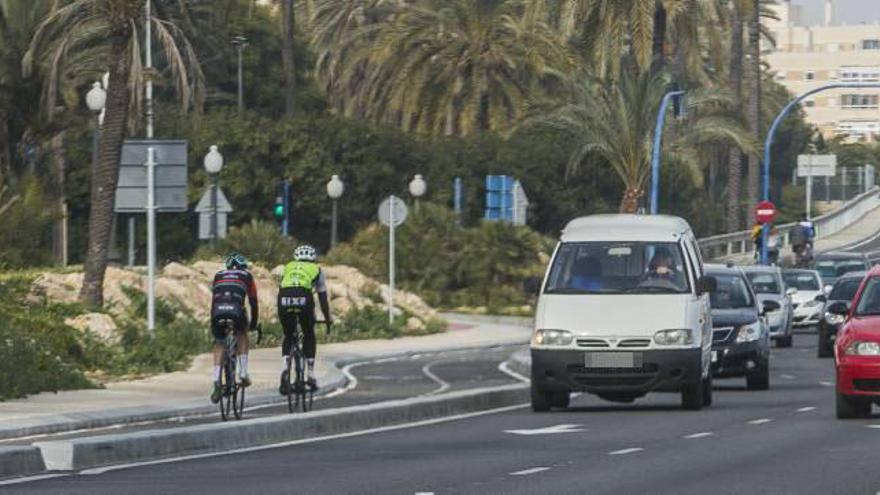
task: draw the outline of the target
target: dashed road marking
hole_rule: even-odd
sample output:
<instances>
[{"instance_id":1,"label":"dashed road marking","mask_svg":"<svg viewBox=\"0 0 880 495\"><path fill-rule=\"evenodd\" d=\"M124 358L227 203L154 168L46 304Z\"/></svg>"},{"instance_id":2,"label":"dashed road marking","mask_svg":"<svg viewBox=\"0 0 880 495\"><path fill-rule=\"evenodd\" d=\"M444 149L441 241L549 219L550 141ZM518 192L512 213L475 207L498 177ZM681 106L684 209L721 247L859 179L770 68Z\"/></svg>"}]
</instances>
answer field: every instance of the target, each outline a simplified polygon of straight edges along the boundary
<instances>
[{"instance_id":1,"label":"dashed road marking","mask_svg":"<svg viewBox=\"0 0 880 495\"><path fill-rule=\"evenodd\" d=\"M624 455L639 452L644 450L645 449L639 447L636 447L632 448L628 448L610 452L609 453L608 455Z\"/></svg>"},{"instance_id":2,"label":"dashed road marking","mask_svg":"<svg viewBox=\"0 0 880 495\"><path fill-rule=\"evenodd\" d=\"M799 412L799 413L812 411L816 409L816 407L812 406L805 406L807 407L802 407L796 410Z\"/></svg>"},{"instance_id":3,"label":"dashed road marking","mask_svg":"<svg viewBox=\"0 0 880 495\"><path fill-rule=\"evenodd\" d=\"M535 467L519 471L508 473L512 476L524 476L534 474L541 472L547 471L551 469L550 467Z\"/></svg>"},{"instance_id":4,"label":"dashed road marking","mask_svg":"<svg viewBox=\"0 0 880 495\"><path fill-rule=\"evenodd\" d=\"M873 424L869 425L864 425L868 428L875 429L880 429L880 424Z\"/></svg>"},{"instance_id":5,"label":"dashed road marking","mask_svg":"<svg viewBox=\"0 0 880 495\"><path fill-rule=\"evenodd\" d=\"M766 418L761 418L759 419L751 420L747 422L748 424L753 425L758 425L768 423L772 421L772 419Z\"/></svg>"},{"instance_id":6,"label":"dashed road marking","mask_svg":"<svg viewBox=\"0 0 880 495\"><path fill-rule=\"evenodd\" d=\"M796 378L796 376L788 374L783 374L779 376L783 379L790 380L792 380Z\"/></svg>"},{"instance_id":7,"label":"dashed road marking","mask_svg":"<svg viewBox=\"0 0 880 495\"><path fill-rule=\"evenodd\" d=\"M715 435L714 434L713 432L698 432L700 433L695 433L687 435L686 435L682 438L688 439L692 439L703 438L711 436Z\"/></svg>"},{"instance_id":8,"label":"dashed road marking","mask_svg":"<svg viewBox=\"0 0 880 495\"><path fill-rule=\"evenodd\" d=\"M833 386L833 383L828 381L820 381L819 384L823 386L828 387Z\"/></svg>"}]
</instances>

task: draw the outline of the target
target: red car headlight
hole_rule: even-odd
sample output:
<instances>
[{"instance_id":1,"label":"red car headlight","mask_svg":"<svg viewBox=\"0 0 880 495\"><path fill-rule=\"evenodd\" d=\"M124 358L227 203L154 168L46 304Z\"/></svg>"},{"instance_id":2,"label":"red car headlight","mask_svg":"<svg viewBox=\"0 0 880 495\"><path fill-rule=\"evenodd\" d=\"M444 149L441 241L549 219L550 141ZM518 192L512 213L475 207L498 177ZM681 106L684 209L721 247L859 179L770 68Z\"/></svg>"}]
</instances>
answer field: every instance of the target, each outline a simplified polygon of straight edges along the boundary
<instances>
[{"instance_id":1,"label":"red car headlight","mask_svg":"<svg viewBox=\"0 0 880 495\"><path fill-rule=\"evenodd\" d=\"M876 342L869 342L855 341L846 348L845 355L864 356L880 356L880 343Z\"/></svg>"}]
</instances>

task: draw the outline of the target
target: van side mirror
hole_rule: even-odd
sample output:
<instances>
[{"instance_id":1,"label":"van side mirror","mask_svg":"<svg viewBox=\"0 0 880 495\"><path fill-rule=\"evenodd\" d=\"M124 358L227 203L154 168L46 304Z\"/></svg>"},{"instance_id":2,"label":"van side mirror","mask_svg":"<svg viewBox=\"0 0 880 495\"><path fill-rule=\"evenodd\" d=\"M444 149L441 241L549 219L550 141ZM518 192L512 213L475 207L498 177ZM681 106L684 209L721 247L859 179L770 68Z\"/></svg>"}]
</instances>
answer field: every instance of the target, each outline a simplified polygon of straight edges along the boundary
<instances>
[{"instance_id":1,"label":"van side mirror","mask_svg":"<svg viewBox=\"0 0 880 495\"><path fill-rule=\"evenodd\" d=\"M798 293L798 289L795 287L790 287L786 289L786 295L791 296Z\"/></svg>"},{"instance_id":2,"label":"van side mirror","mask_svg":"<svg viewBox=\"0 0 880 495\"><path fill-rule=\"evenodd\" d=\"M847 316L849 312L849 308L847 303L842 301L838 301L831 304L826 308L826 312L841 316Z\"/></svg>"},{"instance_id":3,"label":"van side mirror","mask_svg":"<svg viewBox=\"0 0 880 495\"><path fill-rule=\"evenodd\" d=\"M830 294L832 290L832 285L825 285L823 288L823 292L826 296Z\"/></svg>"},{"instance_id":4,"label":"van side mirror","mask_svg":"<svg viewBox=\"0 0 880 495\"><path fill-rule=\"evenodd\" d=\"M771 312L780 310L781 306L777 301L767 300L762 303L762 315L764 315Z\"/></svg>"},{"instance_id":5,"label":"van side mirror","mask_svg":"<svg viewBox=\"0 0 880 495\"><path fill-rule=\"evenodd\" d=\"M531 296L538 296L540 292L543 279L536 277L527 277L523 282L523 291L526 295Z\"/></svg>"},{"instance_id":6,"label":"van side mirror","mask_svg":"<svg viewBox=\"0 0 880 495\"><path fill-rule=\"evenodd\" d=\"M714 277L710 276L702 276L697 282L697 291L698 295L701 295L715 292L717 287L717 281Z\"/></svg>"},{"instance_id":7,"label":"van side mirror","mask_svg":"<svg viewBox=\"0 0 880 495\"><path fill-rule=\"evenodd\" d=\"M818 302L825 303L827 302L827 298L825 294L819 294L814 297L814 300Z\"/></svg>"}]
</instances>

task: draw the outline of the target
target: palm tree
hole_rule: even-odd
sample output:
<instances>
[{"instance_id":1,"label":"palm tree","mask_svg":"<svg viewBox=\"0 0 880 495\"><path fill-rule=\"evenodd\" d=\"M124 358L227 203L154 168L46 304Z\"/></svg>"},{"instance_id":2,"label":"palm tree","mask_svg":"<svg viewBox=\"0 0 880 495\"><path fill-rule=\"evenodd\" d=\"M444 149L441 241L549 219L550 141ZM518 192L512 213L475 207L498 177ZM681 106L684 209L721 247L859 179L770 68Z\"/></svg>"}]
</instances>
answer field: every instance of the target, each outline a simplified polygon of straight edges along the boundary
<instances>
[{"instance_id":1,"label":"palm tree","mask_svg":"<svg viewBox=\"0 0 880 495\"><path fill-rule=\"evenodd\" d=\"M118 179L120 155L127 127L132 126L140 104L144 79L155 75L146 73L142 64L139 26L143 23L143 0L74 0L68 3L56 2L35 32L22 62L26 74L41 65L48 74L45 92L45 106L52 109L58 97L59 76L66 67L84 67L96 75L109 70L109 81L98 163L91 180L91 202L85 272L79 299L91 306L103 305L103 281L106 268L115 190ZM169 68L172 81L182 102L182 109L185 113L191 104L200 102L203 84L201 72L192 47L177 25L152 16L150 22Z\"/></svg>"},{"instance_id":2,"label":"palm tree","mask_svg":"<svg viewBox=\"0 0 880 495\"><path fill-rule=\"evenodd\" d=\"M624 184L624 193L620 205L620 212L633 213L644 195L649 174L654 124L659 103L667 87L668 79L665 75L626 69L618 82L600 82L582 78L574 87L572 101L552 109L537 120L565 132L578 143L569 161L569 169L576 167L588 156L595 155L607 162ZM722 143L732 143L751 150L751 143L741 125L731 115L730 97L717 89L689 93L688 106L688 118L664 145L664 159L680 162L689 168L696 183L701 181L702 169L698 153L701 148Z\"/></svg>"},{"instance_id":3,"label":"palm tree","mask_svg":"<svg viewBox=\"0 0 880 495\"><path fill-rule=\"evenodd\" d=\"M560 74L573 65L568 51L557 35L544 23L525 15L520 0L422 0L409 3L401 2L390 6L379 22L371 23L364 19L352 19L353 10L334 16L337 24L355 21L359 26L335 49L342 54L341 64L327 64L330 88L344 92L334 96L342 102L338 108L345 114L365 117L374 121L394 124L404 129L434 134L467 135L482 131L507 132L523 114L528 99L560 78ZM319 65L327 63L319 52ZM320 29L321 36L333 35Z\"/></svg>"}]
</instances>

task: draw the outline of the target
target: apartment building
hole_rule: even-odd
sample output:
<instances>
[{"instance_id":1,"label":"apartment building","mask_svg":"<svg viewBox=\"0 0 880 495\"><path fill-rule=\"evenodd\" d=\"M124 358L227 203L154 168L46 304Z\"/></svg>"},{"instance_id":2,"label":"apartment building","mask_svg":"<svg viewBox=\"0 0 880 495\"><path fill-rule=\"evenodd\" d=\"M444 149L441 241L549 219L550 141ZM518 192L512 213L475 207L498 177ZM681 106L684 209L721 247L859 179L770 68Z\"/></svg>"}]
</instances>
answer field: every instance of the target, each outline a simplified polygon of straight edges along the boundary
<instances>
[{"instance_id":1,"label":"apartment building","mask_svg":"<svg viewBox=\"0 0 880 495\"><path fill-rule=\"evenodd\" d=\"M774 73L777 80L795 94L800 94L827 84L838 82L880 83L880 24L873 20L870 24L848 25L834 24L832 0L825 1L825 22L821 25L803 26L801 8L784 0L775 6L780 20L766 23L776 40L776 47L765 44L764 57ZM803 101L808 121L817 126L826 137L842 135L853 141L880 138L880 87L859 89L848 88L826 90Z\"/></svg>"}]
</instances>

